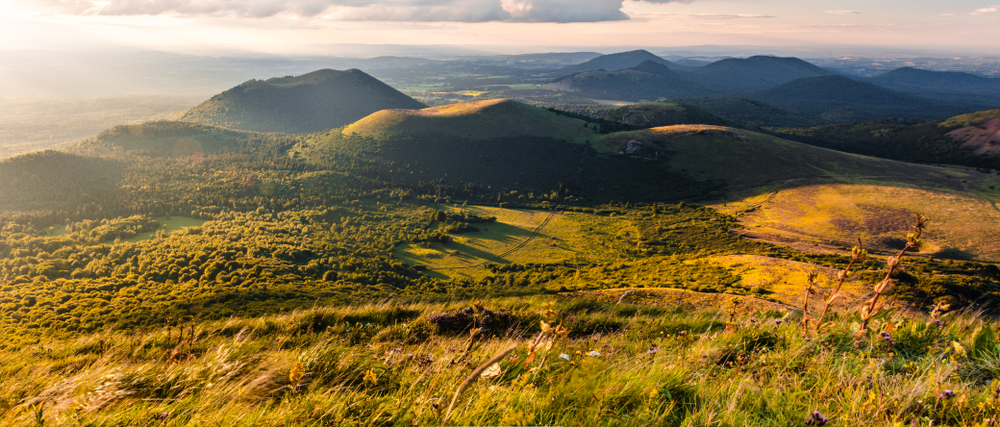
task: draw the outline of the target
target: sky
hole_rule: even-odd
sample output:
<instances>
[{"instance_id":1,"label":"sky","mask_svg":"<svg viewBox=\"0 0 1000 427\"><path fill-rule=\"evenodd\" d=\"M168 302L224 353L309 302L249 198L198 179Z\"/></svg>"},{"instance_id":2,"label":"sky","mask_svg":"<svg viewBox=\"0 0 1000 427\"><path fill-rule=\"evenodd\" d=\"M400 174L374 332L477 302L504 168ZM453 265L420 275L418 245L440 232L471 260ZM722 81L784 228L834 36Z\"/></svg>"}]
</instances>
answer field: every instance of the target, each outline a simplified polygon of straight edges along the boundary
<instances>
[{"instance_id":1,"label":"sky","mask_svg":"<svg viewBox=\"0 0 1000 427\"><path fill-rule=\"evenodd\" d=\"M1000 0L876 0L814 1L792 0L104 0L0 0L0 50L27 49L68 50L127 47L191 53L228 50L286 54L315 54L332 44L378 44L492 46L493 50L520 53L543 51L554 45L566 50L600 49L608 53L621 46L654 48L712 45L803 46L848 46L935 50L988 55L1000 54Z\"/></svg>"}]
</instances>

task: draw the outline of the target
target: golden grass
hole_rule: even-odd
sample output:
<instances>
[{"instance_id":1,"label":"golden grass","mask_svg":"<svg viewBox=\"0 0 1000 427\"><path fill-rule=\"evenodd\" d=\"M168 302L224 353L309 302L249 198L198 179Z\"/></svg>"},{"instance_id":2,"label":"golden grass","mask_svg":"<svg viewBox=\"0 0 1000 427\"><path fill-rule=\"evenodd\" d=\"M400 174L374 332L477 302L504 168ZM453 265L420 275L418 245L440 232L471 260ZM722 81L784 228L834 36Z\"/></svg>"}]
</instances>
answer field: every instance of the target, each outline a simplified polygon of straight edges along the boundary
<instances>
[{"instance_id":1,"label":"golden grass","mask_svg":"<svg viewBox=\"0 0 1000 427\"><path fill-rule=\"evenodd\" d=\"M707 262L727 269L730 273L739 277L738 286L751 289L759 288L763 290L762 294L770 300L798 307L802 305L805 286L809 273L817 273L816 284L821 292L828 292L835 288L839 271L834 269L801 262L751 255L731 255L698 260L694 262ZM841 290L845 301L849 302L857 299L871 290L871 284L855 278L846 280ZM820 295L813 295L810 300L810 306L818 308L822 299Z\"/></svg>"},{"instance_id":2,"label":"golden grass","mask_svg":"<svg viewBox=\"0 0 1000 427\"><path fill-rule=\"evenodd\" d=\"M417 137L431 135L445 135L473 139L524 136L548 137L579 142L596 137L596 132L586 127L583 120L559 115L553 112L506 99L489 100L445 105L416 110L383 110L372 114L344 128L343 134L376 137L397 134L404 134Z\"/></svg>"},{"instance_id":3,"label":"golden grass","mask_svg":"<svg viewBox=\"0 0 1000 427\"><path fill-rule=\"evenodd\" d=\"M1000 213L991 200L974 192L962 193L879 185L826 184L805 186L780 190L768 200L762 200L760 195L735 202L718 203L711 206L722 212L737 215L750 232L779 243L793 241L806 244L796 247L808 250L810 245L848 247L853 245L856 238L860 237L866 246L885 251L892 246L892 239L906 234L908 221L917 213L930 218L932 225L925 236L926 246L917 254L942 256L967 254L973 258L988 261L1000 261L1000 227ZM745 210L760 205L750 211Z\"/></svg>"}]
</instances>

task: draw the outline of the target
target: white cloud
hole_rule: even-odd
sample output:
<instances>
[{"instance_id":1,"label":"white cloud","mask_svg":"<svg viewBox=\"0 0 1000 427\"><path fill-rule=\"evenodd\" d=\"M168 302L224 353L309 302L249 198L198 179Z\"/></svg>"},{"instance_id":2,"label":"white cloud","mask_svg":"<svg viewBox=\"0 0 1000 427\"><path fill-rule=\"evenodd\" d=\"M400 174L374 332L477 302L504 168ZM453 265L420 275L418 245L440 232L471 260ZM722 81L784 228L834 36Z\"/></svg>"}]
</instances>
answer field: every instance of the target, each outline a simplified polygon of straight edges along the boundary
<instances>
[{"instance_id":1,"label":"white cloud","mask_svg":"<svg viewBox=\"0 0 1000 427\"><path fill-rule=\"evenodd\" d=\"M993 7L983 8L978 9L974 12L969 14L972 15L977 15L985 13L993 13L998 12L999 9L1000 11L1000 6L991 6Z\"/></svg>"},{"instance_id":2,"label":"white cloud","mask_svg":"<svg viewBox=\"0 0 1000 427\"><path fill-rule=\"evenodd\" d=\"M373 4L361 7L343 7L334 9L328 16L330 19L348 21L393 21L416 22L476 22L499 21L511 19L511 14L503 8L499 0L458 0L443 4L429 4L425 1L417 5L412 4L404 5L380 4Z\"/></svg>"},{"instance_id":3,"label":"white cloud","mask_svg":"<svg viewBox=\"0 0 1000 427\"><path fill-rule=\"evenodd\" d=\"M244 18L266 18L279 15L298 17L321 17L332 20L355 21L461 22L507 21L512 22L553 22L558 23L616 21L630 19L622 10L624 0L19 0L23 2L46 8L62 14L75 15L135 16L169 15L182 17L205 16L230 16ZM689 3L696 0L632 0L652 4Z\"/></svg>"},{"instance_id":4,"label":"white cloud","mask_svg":"<svg viewBox=\"0 0 1000 427\"><path fill-rule=\"evenodd\" d=\"M823 13L830 14L838 14L842 15L853 14L859 14L862 12L851 10L828 10Z\"/></svg>"},{"instance_id":5,"label":"white cloud","mask_svg":"<svg viewBox=\"0 0 1000 427\"><path fill-rule=\"evenodd\" d=\"M555 22L559 23L576 22L593 22L627 20L628 16L621 11L622 5L622 0L503 0L504 6L511 14L511 20L522 22Z\"/></svg>"},{"instance_id":6,"label":"white cloud","mask_svg":"<svg viewBox=\"0 0 1000 427\"><path fill-rule=\"evenodd\" d=\"M668 16L677 16L698 19L739 19L748 18L752 19L765 18L776 18L776 16L770 15L741 14L664 14Z\"/></svg>"}]
</instances>

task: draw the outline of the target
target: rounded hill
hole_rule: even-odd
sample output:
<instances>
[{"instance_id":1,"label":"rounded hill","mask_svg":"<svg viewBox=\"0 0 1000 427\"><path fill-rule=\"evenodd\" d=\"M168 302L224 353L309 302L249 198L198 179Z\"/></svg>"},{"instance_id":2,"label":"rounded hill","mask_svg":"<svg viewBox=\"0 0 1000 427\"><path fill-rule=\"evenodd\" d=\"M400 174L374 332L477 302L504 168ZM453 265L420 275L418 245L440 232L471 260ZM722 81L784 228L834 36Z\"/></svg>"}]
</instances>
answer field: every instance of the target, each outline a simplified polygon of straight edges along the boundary
<instances>
[{"instance_id":1,"label":"rounded hill","mask_svg":"<svg viewBox=\"0 0 1000 427\"><path fill-rule=\"evenodd\" d=\"M471 139L483 139L522 136L547 137L580 142L597 134L585 121L507 99L495 99L483 101L446 105L415 110L385 110L376 112L344 128L343 134L374 138L405 135L412 137L419 137L435 135Z\"/></svg>"},{"instance_id":2,"label":"rounded hill","mask_svg":"<svg viewBox=\"0 0 1000 427\"><path fill-rule=\"evenodd\" d=\"M938 119L966 112L966 109L956 104L920 97L883 88L870 83L861 82L840 76L824 76L798 79L770 89L752 94L750 98L773 105L777 107L812 116L821 116L829 112L856 110L852 115L858 120L873 119L885 117L904 117L926 119Z\"/></svg>"},{"instance_id":3,"label":"rounded hill","mask_svg":"<svg viewBox=\"0 0 1000 427\"><path fill-rule=\"evenodd\" d=\"M115 160L75 155L51 150L47 150L0 160L0 180L5 184L0 187L0 212L9 211L43 211L70 203L80 206L114 202L116 187L121 179L123 163Z\"/></svg>"},{"instance_id":4,"label":"rounded hill","mask_svg":"<svg viewBox=\"0 0 1000 427\"><path fill-rule=\"evenodd\" d=\"M188 122L172 121L159 121L130 125L121 125L104 131L96 136L82 140L69 149L74 152L91 155L106 155L125 152L152 157L171 157L176 158L195 157L224 152L241 152L252 151L259 154L271 154L276 155L291 147L297 140L296 136L284 134L264 133L238 131Z\"/></svg>"},{"instance_id":5,"label":"rounded hill","mask_svg":"<svg viewBox=\"0 0 1000 427\"><path fill-rule=\"evenodd\" d=\"M679 103L656 102L658 103L642 103L623 106L602 117L603 119L646 128L669 126L681 124L700 124L739 127L744 126L736 122L725 119L695 106Z\"/></svg>"},{"instance_id":6,"label":"rounded hill","mask_svg":"<svg viewBox=\"0 0 1000 427\"><path fill-rule=\"evenodd\" d=\"M269 132L307 133L343 126L380 110L397 108L423 108L424 105L365 73L356 69L341 71L324 69L294 77L271 78L265 81L251 80L219 94L184 113L179 120L246 131Z\"/></svg>"}]
</instances>

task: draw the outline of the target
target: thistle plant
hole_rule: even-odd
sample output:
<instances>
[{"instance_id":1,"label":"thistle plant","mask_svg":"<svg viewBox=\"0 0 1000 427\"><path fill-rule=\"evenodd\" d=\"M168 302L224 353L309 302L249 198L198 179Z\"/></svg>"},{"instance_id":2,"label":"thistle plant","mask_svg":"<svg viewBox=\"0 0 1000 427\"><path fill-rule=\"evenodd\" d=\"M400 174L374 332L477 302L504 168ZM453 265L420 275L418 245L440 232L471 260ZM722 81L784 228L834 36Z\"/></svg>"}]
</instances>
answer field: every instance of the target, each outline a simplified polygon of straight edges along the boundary
<instances>
[{"instance_id":1,"label":"thistle plant","mask_svg":"<svg viewBox=\"0 0 1000 427\"><path fill-rule=\"evenodd\" d=\"M867 252L863 247L861 240L858 238L858 245L852 248L852 259L844 270L839 273L838 284L832 292L826 295L825 304L824 308L818 320L815 325L816 331L819 332L830 307L838 298L842 298L840 291L843 284L850 274L851 268L858 262L867 257Z\"/></svg>"},{"instance_id":2,"label":"thistle plant","mask_svg":"<svg viewBox=\"0 0 1000 427\"><path fill-rule=\"evenodd\" d=\"M899 266L900 261L905 253L911 249L918 250L922 244L921 238L927 219L917 215L915 223L913 227L915 230L907 235L907 242L900 252L895 256L889 256L887 260L888 271L881 282L875 286L874 295L859 309L862 322L860 327L856 334L856 338L860 339L867 331L869 321L886 316L890 310L883 310L885 303L879 303L879 297L890 290L894 285L894 281L890 278Z\"/></svg>"},{"instance_id":3,"label":"thistle plant","mask_svg":"<svg viewBox=\"0 0 1000 427\"><path fill-rule=\"evenodd\" d=\"M808 330L810 321L815 322L815 320L809 314L808 304L810 295L817 292L813 289L816 287L815 280L817 276L817 273L809 273L807 279L807 285L806 292L804 296L803 306L802 313L803 311L802 328Z\"/></svg>"}]
</instances>

